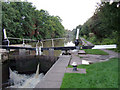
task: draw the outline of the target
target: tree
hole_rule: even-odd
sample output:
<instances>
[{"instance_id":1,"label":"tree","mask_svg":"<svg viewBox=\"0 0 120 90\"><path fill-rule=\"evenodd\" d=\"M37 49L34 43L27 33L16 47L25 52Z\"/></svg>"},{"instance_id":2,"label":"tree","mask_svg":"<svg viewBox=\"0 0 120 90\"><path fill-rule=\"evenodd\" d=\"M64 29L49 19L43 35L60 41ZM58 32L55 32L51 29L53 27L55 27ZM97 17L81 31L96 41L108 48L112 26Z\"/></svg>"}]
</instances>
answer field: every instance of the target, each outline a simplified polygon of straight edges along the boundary
<instances>
[{"instance_id":1,"label":"tree","mask_svg":"<svg viewBox=\"0 0 120 90\"><path fill-rule=\"evenodd\" d=\"M2 18L3 22L2 23L3 29L4 27L7 31L7 35L10 37L25 38L40 39L51 38L62 37L65 31L63 25L61 23L62 20L61 19L59 16L53 16L49 15L49 14L46 10L40 9L42 10L36 10L36 8L32 6L32 3L24 2L12 2L8 3L4 2L2 4L2 15L3 13ZM20 43L20 41L16 42L16 41L11 42L14 43Z\"/></svg>"}]
</instances>

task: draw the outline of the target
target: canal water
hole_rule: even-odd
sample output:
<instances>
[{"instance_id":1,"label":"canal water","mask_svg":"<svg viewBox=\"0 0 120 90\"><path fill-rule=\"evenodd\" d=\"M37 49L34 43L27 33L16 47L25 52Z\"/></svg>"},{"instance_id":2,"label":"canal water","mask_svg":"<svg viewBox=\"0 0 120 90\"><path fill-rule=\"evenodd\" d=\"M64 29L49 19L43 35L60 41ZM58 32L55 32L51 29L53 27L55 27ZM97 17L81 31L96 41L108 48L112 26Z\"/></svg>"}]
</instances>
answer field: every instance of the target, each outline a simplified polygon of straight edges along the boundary
<instances>
[{"instance_id":1,"label":"canal water","mask_svg":"<svg viewBox=\"0 0 120 90\"><path fill-rule=\"evenodd\" d=\"M42 56L39 57L39 56L32 55L32 56L27 55L26 57L26 54L24 58L24 56L14 55L13 56L12 60L9 60L3 63L2 66L2 86L3 90L5 88L34 88L37 84L44 76L45 74L50 68L57 60L59 55L61 55L61 51L59 50L55 50L53 51L43 51ZM71 39L62 39L60 40L54 40L54 45L55 47L70 46L74 46L73 41L72 43ZM44 41L43 43L43 47L52 47L52 41ZM34 48L36 45L36 43L30 43ZM39 43L38 46L41 46L41 43Z\"/></svg>"}]
</instances>

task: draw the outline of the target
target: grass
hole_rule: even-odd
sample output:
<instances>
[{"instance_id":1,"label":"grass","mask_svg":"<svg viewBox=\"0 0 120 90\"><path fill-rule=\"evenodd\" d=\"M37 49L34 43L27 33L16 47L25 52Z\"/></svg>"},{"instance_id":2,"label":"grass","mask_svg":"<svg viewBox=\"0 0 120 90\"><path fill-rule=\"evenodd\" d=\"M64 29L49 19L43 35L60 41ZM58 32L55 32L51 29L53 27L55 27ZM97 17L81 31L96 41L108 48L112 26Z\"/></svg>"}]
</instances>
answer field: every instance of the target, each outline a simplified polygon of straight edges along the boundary
<instances>
[{"instance_id":1,"label":"grass","mask_svg":"<svg viewBox=\"0 0 120 90\"><path fill-rule=\"evenodd\" d=\"M86 53L86 54L90 54L101 55L110 55L108 53L98 49L84 49Z\"/></svg>"},{"instance_id":2,"label":"grass","mask_svg":"<svg viewBox=\"0 0 120 90\"><path fill-rule=\"evenodd\" d=\"M87 64L87 66L83 65L79 65L78 68L86 68L87 72L86 74L72 73L65 73L61 87L62 88L118 88L118 58L112 58L111 60L104 62L92 64L88 66ZM71 67L73 66L69 66L67 67Z\"/></svg>"},{"instance_id":3,"label":"grass","mask_svg":"<svg viewBox=\"0 0 120 90\"><path fill-rule=\"evenodd\" d=\"M108 49L108 50L112 50L112 51L116 52L120 51L116 48L112 49Z\"/></svg>"},{"instance_id":4,"label":"grass","mask_svg":"<svg viewBox=\"0 0 120 90\"><path fill-rule=\"evenodd\" d=\"M80 56L78 57L82 58L84 57Z\"/></svg>"}]
</instances>

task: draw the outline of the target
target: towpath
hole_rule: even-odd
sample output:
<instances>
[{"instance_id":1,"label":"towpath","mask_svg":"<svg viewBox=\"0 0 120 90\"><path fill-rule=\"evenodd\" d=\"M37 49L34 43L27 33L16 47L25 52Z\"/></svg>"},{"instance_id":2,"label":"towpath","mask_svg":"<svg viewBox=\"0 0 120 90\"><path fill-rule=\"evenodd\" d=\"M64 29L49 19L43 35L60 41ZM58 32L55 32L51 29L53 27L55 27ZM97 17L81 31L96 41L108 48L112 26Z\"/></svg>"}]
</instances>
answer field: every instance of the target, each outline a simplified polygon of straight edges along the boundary
<instances>
[{"instance_id":1,"label":"towpath","mask_svg":"<svg viewBox=\"0 0 120 90\"><path fill-rule=\"evenodd\" d=\"M82 42L82 45L87 46L92 46L95 45L85 39L84 38L80 38Z\"/></svg>"}]
</instances>

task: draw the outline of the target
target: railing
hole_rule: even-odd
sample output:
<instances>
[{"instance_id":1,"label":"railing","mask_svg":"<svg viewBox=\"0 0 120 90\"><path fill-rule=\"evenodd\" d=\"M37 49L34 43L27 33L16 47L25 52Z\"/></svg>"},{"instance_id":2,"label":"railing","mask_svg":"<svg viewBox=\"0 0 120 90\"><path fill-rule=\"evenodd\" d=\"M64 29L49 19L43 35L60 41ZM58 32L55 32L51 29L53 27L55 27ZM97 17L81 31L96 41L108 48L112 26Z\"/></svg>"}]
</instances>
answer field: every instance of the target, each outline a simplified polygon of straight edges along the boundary
<instances>
[{"instance_id":1,"label":"railing","mask_svg":"<svg viewBox=\"0 0 120 90\"><path fill-rule=\"evenodd\" d=\"M37 46L39 42L42 44L42 48L43 46L43 42L41 41L45 41L52 40L52 47L54 47L54 40L63 39L67 39L65 38L55 38L51 39L39 40L31 39L19 38L8 37L9 40L11 39L16 40L23 40L23 47L25 45L25 41L33 41L37 42L36 45ZM10 42L11 41L9 41L9 42Z\"/></svg>"},{"instance_id":2,"label":"railing","mask_svg":"<svg viewBox=\"0 0 120 90\"><path fill-rule=\"evenodd\" d=\"M16 39L19 40L17 39L22 40L34 41L38 41L38 40L32 39L19 38L8 37L8 39ZM64 38L53 38L53 41L54 40L61 39L66 39ZM43 41L52 40L52 39L44 39L46 40L41 40L39 41Z\"/></svg>"},{"instance_id":3,"label":"railing","mask_svg":"<svg viewBox=\"0 0 120 90\"><path fill-rule=\"evenodd\" d=\"M43 48L43 41L44 41L52 40L52 47L54 47L54 40L63 39L67 39L65 38L55 38L51 39L39 40L31 39L19 38L7 37L7 41L9 42L8 44L9 47L10 42L9 40L11 39L12 40L23 40L23 46L25 46L25 41L32 41L37 42L36 45L36 55L39 55L37 54L41 55L41 48ZM38 46L38 45L40 42L42 46Z\"/></svg>"}]
</instances>

